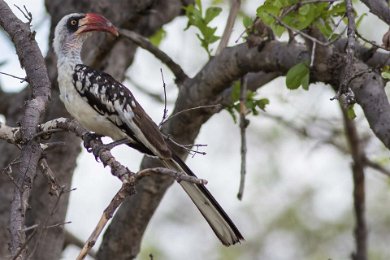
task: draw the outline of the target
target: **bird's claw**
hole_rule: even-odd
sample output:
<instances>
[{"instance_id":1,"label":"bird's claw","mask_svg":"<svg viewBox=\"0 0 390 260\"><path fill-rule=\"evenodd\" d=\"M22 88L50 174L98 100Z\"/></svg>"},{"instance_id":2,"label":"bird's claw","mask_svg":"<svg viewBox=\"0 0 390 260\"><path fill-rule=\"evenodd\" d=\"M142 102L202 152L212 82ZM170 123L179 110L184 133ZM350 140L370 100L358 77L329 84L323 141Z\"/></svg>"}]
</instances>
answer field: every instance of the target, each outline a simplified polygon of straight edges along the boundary
<instances>
[{"instance_id":1,"label":"bird's claw","mask_svg":"<svg viewBox=\"0 0 390 260\"><path fill-rule=\"evenodd\" d=\"M90 142L94 140L99 140L102 136L103 135L99 135L94 133L87 133L83 135L83 141L84 147L88 150L86 151L91 152L92 150L92 148L90 146Z\"/></svg>"},{"instance_id":2,"label":"bird's claw","mask_svg":"<svg viewBox=\"0 0 390 260\"><path fill-rule=\"evenodd\" d=\"M100 135L93 133L86 133L83 137L83 144L86 149L89 153L93 153L94 156L96 161L98 161L98 159L100 152L102 148L100 147L94 149L90 146L90 142L94 140L97 140L101 142L100 137L101 139L102 135Z\"/></svg>"}]
</instances>

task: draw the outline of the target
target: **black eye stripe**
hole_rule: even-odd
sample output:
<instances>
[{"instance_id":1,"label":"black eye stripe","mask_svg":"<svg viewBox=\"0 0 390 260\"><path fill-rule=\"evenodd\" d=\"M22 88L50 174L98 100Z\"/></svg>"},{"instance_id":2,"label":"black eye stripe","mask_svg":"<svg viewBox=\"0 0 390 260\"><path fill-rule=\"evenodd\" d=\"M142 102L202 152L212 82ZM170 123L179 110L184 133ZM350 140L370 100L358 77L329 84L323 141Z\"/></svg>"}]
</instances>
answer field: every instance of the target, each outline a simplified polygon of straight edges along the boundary
<instances>
[{"instance_id":1,"label":"black eye stripe","mask_svg":"<svg viewBox=\"0 0 390 260\"><path fill-rule=\"evenodd\" d=\"M72 33L77 31L79 27L78 24L79 24L79 20L85 17L86 16L78 16L76 17L70 17L67 22L66 25L67 29L71 32L72 32Z\"/></svg>"}]
</instances>

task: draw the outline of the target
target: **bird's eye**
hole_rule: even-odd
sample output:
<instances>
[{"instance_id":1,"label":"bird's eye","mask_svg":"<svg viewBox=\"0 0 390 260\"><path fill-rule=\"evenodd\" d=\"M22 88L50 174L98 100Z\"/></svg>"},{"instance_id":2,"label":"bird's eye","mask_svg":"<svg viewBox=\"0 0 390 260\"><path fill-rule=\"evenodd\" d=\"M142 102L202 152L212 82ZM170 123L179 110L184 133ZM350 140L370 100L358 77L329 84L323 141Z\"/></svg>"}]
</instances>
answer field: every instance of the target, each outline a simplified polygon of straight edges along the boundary
<instances>
[{"instance_id":1,"label":"bird's eye","mask_svg":"<svg viewBox=\"0 0 390 260\"><path fill-rule=\"evenodd\" d=\"M75 26L77 23L77 21L75 20L71 20L70 23L71 25Z\"/></svg>"}]
</instances>

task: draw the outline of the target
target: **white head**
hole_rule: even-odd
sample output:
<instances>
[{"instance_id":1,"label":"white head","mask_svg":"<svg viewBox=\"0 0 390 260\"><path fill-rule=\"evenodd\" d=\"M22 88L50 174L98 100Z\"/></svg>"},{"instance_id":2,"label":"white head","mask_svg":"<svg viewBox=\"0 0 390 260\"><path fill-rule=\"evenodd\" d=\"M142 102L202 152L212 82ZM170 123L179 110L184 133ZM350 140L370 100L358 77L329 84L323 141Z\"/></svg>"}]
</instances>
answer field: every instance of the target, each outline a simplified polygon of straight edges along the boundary
<instances>
[{"instance_id":1,"label":"white head","mask_svg":"<svg viewBox=\"0 0 390 260\"><path fill-rule=\"evenodd\" d=\"M91 32L96 31L103 31L108 32L118 37L118 32L117 30L110 21L101 15L93 13L89 13L85 14L81 13L73 13L63 17L57 25L55 29L55 34L53 44L54 50L57 56L59 62L67 60L68 62L75 63L81 63L80 54L83 42L87 39Z\"/></svg>"}]
</instances>

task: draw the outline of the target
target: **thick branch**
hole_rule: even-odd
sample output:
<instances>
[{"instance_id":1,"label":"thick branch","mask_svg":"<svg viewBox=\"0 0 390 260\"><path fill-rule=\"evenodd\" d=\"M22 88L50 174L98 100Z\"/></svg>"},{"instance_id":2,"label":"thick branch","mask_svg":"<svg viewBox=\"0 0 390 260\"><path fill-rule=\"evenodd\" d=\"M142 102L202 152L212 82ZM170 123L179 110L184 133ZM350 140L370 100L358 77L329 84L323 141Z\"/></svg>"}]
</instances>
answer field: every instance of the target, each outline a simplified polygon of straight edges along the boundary
<instances>
[{"instance_id":1,"label":"thick branch","mask_svg":"<svg viewBox=\"0 0 390 260\"><path fill-rule=\"evenodd\" d=\"M15 187L14 196L11 206L11 224L10 228L11 238L11 242L10 246L13 257L19 256L23 260L26 256L26 250L24 246L26 242L25 234L23 230L25 221L25 215L28 201L32 188L33 181L36 174L37 165L42 151L38 143L32 139L36 132L36 128L42 115L45 111L50 95L50 83L42 54L34 38L34 33L30 32L29 24L24 23L15 16L4 1L0 1L0 25L10 36L16 48L21 66L25 68L28 80L32 89L32 98L26 102L24 115L21 124L22 133L25 143L22 148L18 170L17 182L22 191Z\"/></svg>"},{"instance_id":2,"label":"thick branch","mask_svg":"<svg viewBox=\"0 0 390 260\"><path fill-rule=\"evenodd\" d=\"M363 3L369 8L371 13L375 14L377 16L382 20L389 25L390 25L390 16L388 3L384 0L362 0Z\"/></svg>"},{"instance_id":3,"label":"thick branch","mask_svg":"<svg viewBox=\"0 0 390 260\"><path fill-rule=\"evenodd\" d=\"M284 74L294 65L300 62L310 60L310 55L304 45L296 43L283 43L275 41L271 41L266 43L262 49L256 48L250 48L245 44L226 48L217 56L210 60L194 78L188 79L181 86L173 114L192 107L220 103L221 94L230 87L233 81L238 79L249 72L263 71L267 73L271 72ZM137 255L140 247L139 241L145 230L149 220L153 214L166 190L173 181L162 177L154 179L148 178L137 186L139 192L125 203L125 207L120 208L106 234L106 241L111 238L111 243L105 245L111 248L110 252L115 254L113 248L123 248L122 252L129 250L124 257L133 258ZM355 93L357 102L362 105L371 127L384 144L390 147L390 106L385 95L383 82L378 74L373 72L366 72L350 81L350 86ZM209 109L199 109L180 114L163 126L163 130L181 143L193 143L203 123L207 121L216 112ZM331 83L338 86L340 79L341 66L345 66L344 55L331 50L321 57L323 66L322 71L313 71L310 76L312 81L321 80L326 83ZM368 71L368 66L358 60L354 65L354 71ZM159 164L147 157L141 166L149 168ZM113 241L113 237L125 236L129 239L125 241ZM108 258L109 254L97 254L100 259ZM177 151L182 157L186 156L184 151ZM123 230L132 230L125 234ZM129 240L133 245L129 248ZM129 217L133 222L128 222Z\"/></svg>"}]
</instances>

